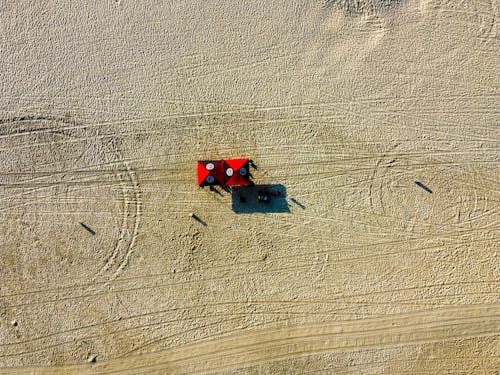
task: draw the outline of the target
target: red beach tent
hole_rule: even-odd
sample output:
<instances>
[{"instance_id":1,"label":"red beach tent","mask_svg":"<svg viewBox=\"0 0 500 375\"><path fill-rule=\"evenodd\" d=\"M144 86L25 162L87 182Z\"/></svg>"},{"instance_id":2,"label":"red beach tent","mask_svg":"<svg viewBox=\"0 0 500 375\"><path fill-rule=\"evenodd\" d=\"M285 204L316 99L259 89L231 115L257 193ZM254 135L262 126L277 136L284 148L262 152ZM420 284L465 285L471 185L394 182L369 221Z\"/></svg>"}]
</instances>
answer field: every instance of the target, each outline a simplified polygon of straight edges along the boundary
<instances>
[{"instance_id":1,"label":"red beach tent","mask_svg":"<svg viewBox=\"0 0 500 375\"><path fill-rule=\"evenodd\" d=\"M222 160L210 160L206 161L198 161L198 186L206 186L223 185L224 181L224 175L223 164Z\"/></svg>"},{"instance_id":2,"label":"red beach tent","mask_svg":"<svg viewBox=\"0 0 500 375\"><path fill-rule=\"evenodd\" d=\"M225 186L246 186L251 185L249 173L249 159L229 159L225 160L210 160L198 161L197 170L198 168L198 186L212 186L216 185Z\"/></svg>"},{"instance_id":3,"label":"red beach tent","mask_svg":"<svg viewBox=\"0 0 500 375\"><path fill-rule=\"evenodd\" d=\"M251 184L249 177L249 159L230 159L228 160L223 160L224 168L224 186L247 186Z\"/></svg>"}]
</instances>

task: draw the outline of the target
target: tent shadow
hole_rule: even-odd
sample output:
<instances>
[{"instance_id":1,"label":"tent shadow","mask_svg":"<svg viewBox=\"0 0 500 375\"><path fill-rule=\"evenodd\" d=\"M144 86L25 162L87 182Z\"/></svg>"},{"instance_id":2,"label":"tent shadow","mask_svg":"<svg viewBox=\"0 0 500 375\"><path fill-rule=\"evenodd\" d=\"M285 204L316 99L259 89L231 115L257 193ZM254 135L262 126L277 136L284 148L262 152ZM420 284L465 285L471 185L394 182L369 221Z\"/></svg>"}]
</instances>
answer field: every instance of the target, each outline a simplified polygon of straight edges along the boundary
<instances>
[{"instance_id":1,"label":"tent shadow","mask_svg":"<svg viewBox=\"0 0 500 375\"><path fill-rule=\"evenodd\" d=\"M290 208L287 200L286 187L281 184L272 184L268 185L236 186L232 188L232 210L236 213L241 214L264 213L290 213ZM269 200L267 202L259 201L258 196L259 194L268 196Z\"/></svg>"}]
</instances>

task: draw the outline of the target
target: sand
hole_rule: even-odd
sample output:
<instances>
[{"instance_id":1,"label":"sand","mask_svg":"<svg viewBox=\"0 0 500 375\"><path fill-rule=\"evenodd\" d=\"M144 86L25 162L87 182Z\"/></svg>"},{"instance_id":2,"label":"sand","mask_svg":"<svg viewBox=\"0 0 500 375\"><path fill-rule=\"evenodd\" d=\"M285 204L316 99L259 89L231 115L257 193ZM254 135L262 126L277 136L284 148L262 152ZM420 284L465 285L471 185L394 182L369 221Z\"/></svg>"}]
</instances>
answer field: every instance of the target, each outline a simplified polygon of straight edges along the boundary
<instances>
[{"instance_id":1,"label":"sand","mask_svg":"<svg viewBox=\"0 0 500 375\"><path fill-rule=\"evenodd\" d=\"M0 373L156 373L323 374L464 373L494 374L499 368L499 213L498 42L496 1L381 0L303 1L185 1L179 2L93 1L53 2L0 2L0 288ZM260 212L237 209L231 192L202 189L196 185L196 160L249 156L254 162L253 177L256 184L268 184L284 192L278 209Z\"/></svg>"}]
</instances>

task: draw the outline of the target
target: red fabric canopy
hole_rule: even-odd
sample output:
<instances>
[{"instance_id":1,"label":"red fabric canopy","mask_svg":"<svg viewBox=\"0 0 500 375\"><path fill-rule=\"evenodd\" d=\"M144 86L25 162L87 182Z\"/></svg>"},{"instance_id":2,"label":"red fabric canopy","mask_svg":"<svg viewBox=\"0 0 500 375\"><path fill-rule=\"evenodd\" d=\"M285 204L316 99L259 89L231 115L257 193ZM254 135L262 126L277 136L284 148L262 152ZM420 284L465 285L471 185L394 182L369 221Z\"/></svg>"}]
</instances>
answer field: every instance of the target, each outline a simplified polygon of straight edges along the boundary
<instances>
[{"instance_id":1,"label":"red fabric canopy","mask_svg":"<svg viewBox=\"0 0 500 375\"><path fill-rule=\"evenodd\" d=\"M224 181L224 177L223 160L217 160L213 161L209 160L210 161L198 161L197 170L198 168L198 185L201 186L219 185L223 185Z\"/></svg>"},{"instance_id":2,"label":"red fabric canopy","mask_svg":"<svg viewBox=\"0 0 500 375\"><path fill-rule=\"evenodd\" d=\"M212 160L198 161L197 170L198 168L198 186L212 186L216 185L227 186L234 186L241 185L246 186L251 185L249 171L249 159L230 159L226 160Z\"/></svg>"},{"instance_id":3,"label":"red fabric canopy","mask_svg":"<svg viewBox=\"0 0 500 375\"><path fill-rule=\"evenodd\" d=\"M249 171L249 159L230 159L228 160L224 160L224 182L226 186L235 186L240 185L247 186L251 184L250 180Z\"/></svg>"}]
</instances>

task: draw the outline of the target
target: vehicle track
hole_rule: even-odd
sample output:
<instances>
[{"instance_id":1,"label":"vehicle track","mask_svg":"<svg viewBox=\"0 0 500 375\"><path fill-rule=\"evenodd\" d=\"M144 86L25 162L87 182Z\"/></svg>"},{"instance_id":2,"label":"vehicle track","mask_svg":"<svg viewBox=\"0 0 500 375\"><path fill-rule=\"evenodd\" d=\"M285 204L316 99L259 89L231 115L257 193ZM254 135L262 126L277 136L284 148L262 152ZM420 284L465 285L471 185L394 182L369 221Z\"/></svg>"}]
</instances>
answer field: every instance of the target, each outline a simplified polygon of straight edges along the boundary
<instances>
[{"instance_id":1,"label":"vehicle track","mask_svg":"<svg viewBox=\"0 0 500 375\"><path fill-rule=\"evenodd\" d=\"M264 362L329 352L357 350L368 350L409 346L417 344L440 342L476 337L498 337L500 333L498 329L500 320L499 305L474 305L476 306L446 307L417 312L389 315L379 318L351 320L284 327L270 328L226 336L219 339L202 342L139 356L130 356L108 361L99 362L90 366L38 367L10 370L6 370L5 374L42 372L47 374L64 372L68 374L99 373L105 374L168 371L196 373L202 371L219 371L250 366Z\"/></svg>"},{"instance_id":2,"label":"vehicle track","mask_svg":"<svg viewBox=\"0 0 500 375\"><path fill-rule=\"evenodd\" d=\"M104 260L104 264L94 277L116 277L126 266L133 252L135 242L139 228L141 211L141 196L139 184L136 176L129 163L124 161L121 151L109 140L102 156L113 161L98 164L78 165L73 170L63 170L58 173L46 172L37 172L31 173L24 171L4 173L0 172L0 178L16 179L22 178L21 182L2 182L1 187L21 189L21 191L7 194L0 199L5 200L21 200L22 203L2 207L0 213L21 214L45 200L51 202L55 199L62 202L62 198L54 196L53 187L72 188L72 193L79 192L85 192L91 186L108 189L115 185L120 187L121 195L119 199L122 204L122 220L118 239L114 241L112 247ZM95 141L94 136L86 133L85 126L76 120L64 117L27 115L19 117L0 119L0 125L2 129L2 137L9 139L13 136L23 135L23 143L28 142L30 147L52 146L61 141L57 139L41 143L35 141L41 132L47 135L56 134L72 142ZM114 169L101 170L98 175L107 177L99 181L94 178L95 166L107 166L118 167L118 172ZM49 191L45 197L40 197L40 192ZM60 181L52 181L55 177ZM111 271L113 275L106 275ZM81 136L83 130L85 137ZM76 163L81 159L81 154Z\"/></svg>"}]
</instances>

